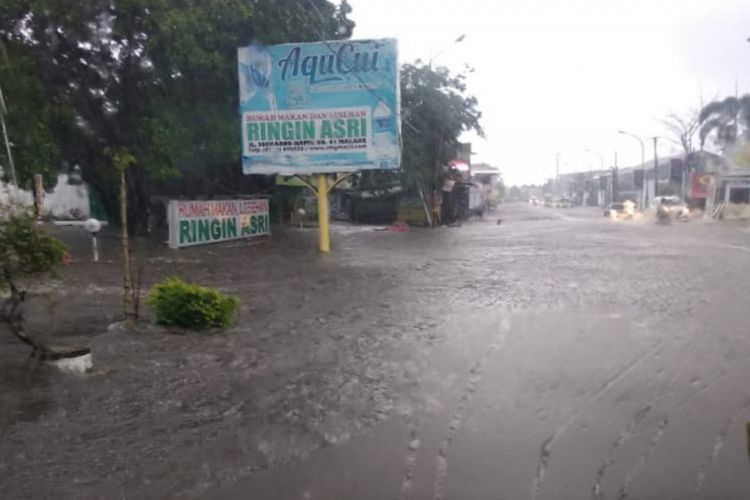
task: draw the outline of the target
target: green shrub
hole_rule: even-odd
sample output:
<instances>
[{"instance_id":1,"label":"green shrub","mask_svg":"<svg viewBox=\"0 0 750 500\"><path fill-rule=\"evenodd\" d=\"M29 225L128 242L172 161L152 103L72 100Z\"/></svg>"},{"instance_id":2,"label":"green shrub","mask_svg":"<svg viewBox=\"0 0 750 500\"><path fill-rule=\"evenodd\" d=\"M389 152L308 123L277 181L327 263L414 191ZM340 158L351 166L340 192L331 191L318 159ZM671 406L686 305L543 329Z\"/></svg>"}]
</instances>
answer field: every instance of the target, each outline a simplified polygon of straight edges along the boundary
<instances>
[{"instance_id":1,"label":"green shrub","mask_svg":"<svg viewBox=\"0 0 750 500\"><path fill-rule=\"evenodd\" d=\"M153 286L147 297L147 303L154 307L158 324L199 330L214 327L226 328L230 326L238 306L238 301L236 297L226 295L214 289L187 283L177 278L168 278Z\"/></svg>"},{"instance_id":2,"label":"green shrub","mask_svg":"<svg viewBox=\"0 0 750 500\"><path fill-rule=\"evenodd\" d=\"M0 206L0 288L11 285L8 281L13 281L35 275L54 271L57 266L63 263L66 249L60 241L46 234L36 223L34 217L18 208L12 206L8 207Z\"/></svg>"}]
</instances>

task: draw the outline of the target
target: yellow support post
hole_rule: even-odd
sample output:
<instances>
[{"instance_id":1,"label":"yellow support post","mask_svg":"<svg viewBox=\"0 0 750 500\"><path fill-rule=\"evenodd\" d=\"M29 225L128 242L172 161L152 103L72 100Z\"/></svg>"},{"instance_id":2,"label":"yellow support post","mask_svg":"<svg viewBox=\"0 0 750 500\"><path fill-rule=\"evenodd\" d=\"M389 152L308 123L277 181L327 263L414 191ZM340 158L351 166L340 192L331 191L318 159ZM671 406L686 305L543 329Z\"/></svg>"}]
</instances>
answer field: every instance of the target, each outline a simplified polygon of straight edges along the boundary
<instances>
[{"instance_id":1,"label":"yellow support post","mask_svg":"<svg viewBox=\"0 0 750 500\"><path fill-rule=\"evenodd\" d=\"M327 177L325 174L319 174L318 177L317 198L318 216L319 225L320 251L327 254L330 250L329 219L329 212L328 195L329 191Z\"/></svg>"}]
</instances>

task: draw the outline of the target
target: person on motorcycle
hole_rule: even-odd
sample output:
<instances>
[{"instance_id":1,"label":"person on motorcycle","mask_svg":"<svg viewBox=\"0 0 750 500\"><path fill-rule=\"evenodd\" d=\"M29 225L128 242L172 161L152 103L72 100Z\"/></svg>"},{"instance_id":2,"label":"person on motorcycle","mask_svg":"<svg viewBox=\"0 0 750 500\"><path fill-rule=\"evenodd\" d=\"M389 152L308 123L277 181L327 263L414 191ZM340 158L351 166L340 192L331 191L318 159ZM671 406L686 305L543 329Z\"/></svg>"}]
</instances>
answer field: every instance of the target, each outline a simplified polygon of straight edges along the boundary
<instances>
[{"instance_id":1,"label":"person on motorcycle","mask_svg":"<svg viewBox=\"0 0 750 500\"><path fill-rule=\"evenodd\" d=\"M635 215L635 203L631 200L628 199L623 202L623 210L624 214L627 219L633 219Z\"/></svg>"},{"instance_id":2,"label":"person on motorcycle","mask_svg":"<svg viewBox=\"0 0 750 500\"><path fill-rule=\"evenodd\" d=\"M659 198L656 208L657 221L663 223L668 223L671 219L671 210L669 206L665 202L665 198Z\"/></svg>"}]
</instances>

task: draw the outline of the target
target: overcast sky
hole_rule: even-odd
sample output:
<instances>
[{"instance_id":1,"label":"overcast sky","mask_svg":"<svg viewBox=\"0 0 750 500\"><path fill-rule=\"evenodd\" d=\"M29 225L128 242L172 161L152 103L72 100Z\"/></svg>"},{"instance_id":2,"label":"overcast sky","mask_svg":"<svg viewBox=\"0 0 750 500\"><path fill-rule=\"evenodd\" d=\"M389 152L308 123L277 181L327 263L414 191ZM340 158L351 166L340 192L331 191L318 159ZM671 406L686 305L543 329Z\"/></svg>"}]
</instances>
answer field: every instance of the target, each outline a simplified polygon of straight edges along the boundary
<instances>
[{"instance_id":1,"label":"overcast sky","mask_svg":"<svg viewBox=\"0 0 750 500\"><path fill-rule=\"evenodd\" d=\"M487 139L469 138L477 155L472 159L500 167L510 184L540 181L554 174L556 152L562 152L561 172L598 167L600 161L595 155L584 153L585 148L600 151L611 166L617 149L620 167L640 163L640 147L635 139L616 134L620 128L645 137L668 134L658 122L667 113L699 106L701 96L705 101L734 94L736 78L741 94L750 90L750 0L466 0L451 2L440 0L350 0L357 25L353 38L396 37L399 41L402 62L439 55L434 63L459 71L467 63L476 69L469 80L470 92L478 97ZM660 156L676 152L668 142L661 141ZM649 139L646 155L653 158L653 148ZM451 43L461 34L467 35L463 43Z\"/></svg>"}]
</instances>

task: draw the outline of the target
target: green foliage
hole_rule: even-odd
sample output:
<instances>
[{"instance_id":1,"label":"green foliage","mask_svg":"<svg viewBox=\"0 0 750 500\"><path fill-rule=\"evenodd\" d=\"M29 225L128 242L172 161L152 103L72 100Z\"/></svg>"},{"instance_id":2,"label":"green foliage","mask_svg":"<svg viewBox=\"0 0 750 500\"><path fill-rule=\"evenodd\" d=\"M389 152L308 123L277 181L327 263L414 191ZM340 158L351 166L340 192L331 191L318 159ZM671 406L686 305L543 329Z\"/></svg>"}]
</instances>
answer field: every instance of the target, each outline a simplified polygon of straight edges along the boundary
<instances>
[{"instance_id":1,"label":"green foliage","mask_svg":"<svg viewBox=\"0 0 750 500\"><path fill-rule=\"evenodd\" d=\"M31 187L34 173L42 173L45 186L55 186L57 179L57 167L60 160L60 152L52 133L52 123L59 118L60 111L46 99L43 83L39 76L39 69L33 60L21 52L20 47L15 44L7 47L0 54L0 83L6 108L6 125L10 142L13 144L13 156L18 184L27 188ZM6 177L10 177L9 162L5 147L0 147L0 163L4 168Z\"/></svg>"},{"instance_id":2,"label":"green foliage","mask_svg":"<svg viewBox=\"0 0 750 500\"><path fill-rule=\"evenodd\" d=\"M167 278L153 287L148 294L147 303L155 308L157 322L163 325L180 327L199 330L214 327L226 328L230 326L238 306L238 298L226 295L214 289L187 283L177 278Z\"/></svg>"},{"instance_id":3,"label":"green foliage","mask_svg":"<svg viewBox=\"0 0 750 500\"><path fill-rule=\"evenodd\" d=\"M122 147L114 149L109 148L105 149L105 154L110 157L114 168L117 172L126 171L133 165L137 164L137 159L133 154L129 152L127 148Z\"/></svg>"},{"instance_id":4,"label":"green foliage","mask_svg":"<svg viewBox=\"0 0 750 500\"><path fill-rule=\"evenodd\" d=\"M269 43L298 42L349 37L354 24L346 17L351 9L345 1L339 6L326 0L116 0L56 1L48 0L8 0L0 3L0 42L15 49L10 59L30 62L15 67L28 84L20 85L14 96L26 87L34 96L11 99L29 127L13 124L17 137L34 137L29 152L46 144L55 145L64 159L82 166L84 179L91 183L109 214L117 213L118 192L107 150L125 149L139 160L128 172L129 210L136 224L146 219L145 209L155 181L167 179L200 170L199 182L233 178L225 171L239 171L238 96L237 47L252 42ZM48 123L36 104L40 96L57 118ZM52 141L40 131L33 136L38 121L51 133ZM50 158L53 151L42 148L43 158Z\"/></svg>"},{"instance_id":5,"label":"green foliage","mask_svg":"<svg viewBox=\"0 0 750 500\"><path fill-rule=\"evenodd\" d=\"M66 250L63 244L57 239L46 234L36 223L34 218L26 213L13 213L11 208L0 214L0 285L9 285L7 281L53 271L62 261Z\"/></svg>"},{"instance_id":6,"label":"green foliage","mask_svg":"<svg viewBox=\"0 0 750 500\"><path fill-rule=\"evenodd\" d=\"M418 61L416 63L403 65L401 72L402 130L403 145L402 168L404 184L409 188L413 188L418 178L423 179L431 188L435 180L434 176L437 165L445 166L455 158L459 137L463 132L474 131L483 137L483 132L479 122L482 113L478 110L478 102L475 97L466 95L465 75L452 75L448 69L441 67L433 68ZM438 172L438 185L442 180L442 173Z\"/></svg>"},{"instance_id":7,"label":"green foliage","mask_svg":"<svg viewBox=\"0 0 750 500\"><path fill-rule=\"evenodd\" d=\"M739 98L729 97L723 100L711 102L702 108L699 115L701 147L705 144L707 138L713 134L717 146L722 149L750 139L750 93Z\"/></svg>"}]
</instances>

